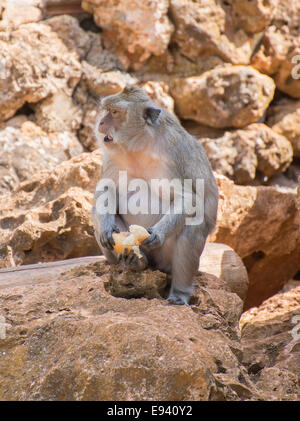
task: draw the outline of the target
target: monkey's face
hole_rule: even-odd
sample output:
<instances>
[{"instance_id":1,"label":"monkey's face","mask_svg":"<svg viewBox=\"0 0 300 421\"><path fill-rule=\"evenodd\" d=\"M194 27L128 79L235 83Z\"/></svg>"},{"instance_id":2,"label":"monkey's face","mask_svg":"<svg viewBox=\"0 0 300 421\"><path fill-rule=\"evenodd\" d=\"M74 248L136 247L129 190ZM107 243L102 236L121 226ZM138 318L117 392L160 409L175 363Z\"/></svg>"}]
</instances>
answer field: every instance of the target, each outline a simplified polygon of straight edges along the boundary
<instances>
[{"instance_id":1,"label":"monkey's face","mask_svg":"<svg viewBox=\"0 0 300 421\"><path fill-rule=\"evenodd\" d=\"M106 146L111 147L114 145L119 145L130 149L144 146L143 139L146 140L149 129L158 123L161 110L153 104L146 94L140 88L132 88L134 89L125 90L120 93L103 98L101 102L101 111L96 122L95 131L96 138L99 139L99 132L104 136L103 141Z\"/></svg>"},{"instance_id":2,"label":"monkey's face","mask_svg":"<svg viewBox=\"0 0 300 421\"><path fill-rule=\"evenodd\" d=\"M117 142L117 133L119 132L123 122L126 116L126 111L116 107L105 107L102 112L98 119L97 124L96 130L100 133L105 134L103 141L107 144Z\"/></svg>"}]
</instances>

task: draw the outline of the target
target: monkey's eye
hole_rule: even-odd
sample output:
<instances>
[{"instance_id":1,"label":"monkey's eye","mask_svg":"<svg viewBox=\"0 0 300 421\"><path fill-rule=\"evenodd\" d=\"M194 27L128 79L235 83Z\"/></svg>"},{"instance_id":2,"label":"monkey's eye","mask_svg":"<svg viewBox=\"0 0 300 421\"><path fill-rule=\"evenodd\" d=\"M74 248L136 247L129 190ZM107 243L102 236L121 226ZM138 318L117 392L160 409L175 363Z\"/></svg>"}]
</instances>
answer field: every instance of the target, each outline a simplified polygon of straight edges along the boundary
<instances>
[{"instance_id":1,"label":"monkey's eye","mask_svg":"<svg viewBox=\"0 0 300 421\"><path fill-rule=\"evenodd\" d=\"M115 115L119 112L117 110L111 110L111 114Z\"/></svg>"}]
</instances>

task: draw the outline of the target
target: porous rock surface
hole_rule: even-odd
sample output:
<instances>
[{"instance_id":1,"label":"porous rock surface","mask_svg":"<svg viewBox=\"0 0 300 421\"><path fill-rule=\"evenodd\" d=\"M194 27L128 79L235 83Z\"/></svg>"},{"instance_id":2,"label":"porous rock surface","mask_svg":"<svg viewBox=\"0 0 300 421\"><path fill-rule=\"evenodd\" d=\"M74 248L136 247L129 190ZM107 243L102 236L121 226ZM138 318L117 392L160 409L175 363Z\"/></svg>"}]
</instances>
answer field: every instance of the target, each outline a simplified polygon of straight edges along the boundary
<instances>
[{"instance_id":1,"label":"porous rock surface","mask_svg":"<svg viewBox=\"0 0 300 421\"><path fill-rule=\"evenodd\" d=\"M199 274L192 306L172 306L160 296L164 275L145 271L142 276L144 280L148 277L149 282L140 282L140 277L129 278L125 271L118 277L131 285L132 299L121 298L120 289L117 297L112 295L108 285L113 276L103 258L93 263L79 265L51 276L44 272L38 279L26 281L26 270L23 276L23 285L11 283L1 286L1 279L5 280L5 273L0 273L0 295L2 323L5 323L5 335L2 335L0 369L1 375L0 396L2 400L210 400L251 400L264 397L249 380L247 372L240 363L242 357L238 321L242 308L242 302L236 294L228 291L225 283L211 275ZM137 298L142 294L147 298ZM152 297L156 290L156 298Z\"/></svg>"}]
</instances>

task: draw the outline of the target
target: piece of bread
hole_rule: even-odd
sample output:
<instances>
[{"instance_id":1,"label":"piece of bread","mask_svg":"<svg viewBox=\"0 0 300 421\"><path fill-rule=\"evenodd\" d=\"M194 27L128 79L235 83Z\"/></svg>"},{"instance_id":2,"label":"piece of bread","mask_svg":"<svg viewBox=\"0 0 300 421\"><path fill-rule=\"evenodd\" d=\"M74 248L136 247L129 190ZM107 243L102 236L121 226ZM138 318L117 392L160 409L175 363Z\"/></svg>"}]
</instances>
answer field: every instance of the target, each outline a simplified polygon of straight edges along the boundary
<instances>
[{"instance_id":1,"label":"piece of bread","mask_svg":"<svg viewBox=\"0 0 300 421\"><path fill-rule=\"evenodd\" d=\"M128 255L132 248L136 254L141 257L139 246L144 240L150 236L148 232L144 227L137 225L129 225L129 232L113 233L113 238L115 243L114 248L115 251L121 255L127 247L127 253Z\"/></svg>"}]
</instances>

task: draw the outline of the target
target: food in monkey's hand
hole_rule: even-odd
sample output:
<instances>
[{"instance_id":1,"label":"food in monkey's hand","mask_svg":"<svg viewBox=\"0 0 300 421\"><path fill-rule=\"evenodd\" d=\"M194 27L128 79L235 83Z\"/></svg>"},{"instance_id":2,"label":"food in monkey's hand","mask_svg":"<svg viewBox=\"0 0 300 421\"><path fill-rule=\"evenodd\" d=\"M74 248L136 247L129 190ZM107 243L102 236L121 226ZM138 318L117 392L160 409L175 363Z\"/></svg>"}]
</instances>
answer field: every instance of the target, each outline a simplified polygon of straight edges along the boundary
<instances>
[{"instance_id":1,"label":"food in monkey's hand","mask_svg":"<svg viewBox=\"0 0 300 421\"><path fill-rule=\"evenodd\" d=\"M144 227L137 225L129 225L129 232L113 233L113 237L115 244L114 249L117 253L122 254L126 248L127 250L127 256L132 249L137 256L141 258L142 256L139 249L140 244L147 238L151 235L149 233Z\"/></svg>"}]
</instances>

